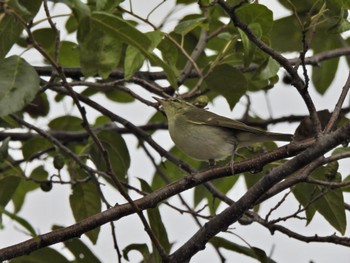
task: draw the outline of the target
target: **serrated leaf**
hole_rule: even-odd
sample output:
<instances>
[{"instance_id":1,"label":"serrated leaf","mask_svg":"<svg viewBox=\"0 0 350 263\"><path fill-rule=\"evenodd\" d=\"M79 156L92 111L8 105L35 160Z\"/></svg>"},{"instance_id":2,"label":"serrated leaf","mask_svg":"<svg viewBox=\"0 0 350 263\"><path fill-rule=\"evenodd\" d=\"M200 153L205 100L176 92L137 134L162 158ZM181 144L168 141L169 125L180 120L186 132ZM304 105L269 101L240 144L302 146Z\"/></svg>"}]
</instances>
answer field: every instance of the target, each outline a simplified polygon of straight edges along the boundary
<instances>
[{"instance_id":1,"label":"serrated leaf","mask_svg":"<svg viewBox=\"0 0 350 263\"><path fill-rule=\"evenodd\" d=\"M101 203L99 191L96 184L95 180L88 180L88 181L81 183L73 185L72 188L73 191L69 198L70 203L74 218L78 222L88 217L96 214L101 212ZM71 164L68 169L69 172L73 180L76 179L84 179L89 176L81 168L74 164ZM96 243L101 228L96 228L86 233L85 233L94 245Z\"/></svg>"},{"instance_id":2,"label":"serrated leaf","mask_svg":"<svg viewBox=\"0 0 350 263\"><path fill-rule=\"evenodd\" d=\"M39 84L40 80L38 75L32 66L28 64L25 60L18 56L11 56L0 61L0 117L16 112L20 110L34 99L40 87Z\"/></svg>"},{"instance_id":3,"label":"serrated leaf","mask_svg":"<svg viewBox=\"0 0 350 263\"><path fill-rule=\"evenodd\" d=\"M228 65L220 65L215 68L209 75L206 80L208 85L209 89L214 91L225 98L229 104L231 109L232 109L242 96L246 93L247 89L247 82L245 78L241 72L235 68Z\"/></svg>"}]
</instances>

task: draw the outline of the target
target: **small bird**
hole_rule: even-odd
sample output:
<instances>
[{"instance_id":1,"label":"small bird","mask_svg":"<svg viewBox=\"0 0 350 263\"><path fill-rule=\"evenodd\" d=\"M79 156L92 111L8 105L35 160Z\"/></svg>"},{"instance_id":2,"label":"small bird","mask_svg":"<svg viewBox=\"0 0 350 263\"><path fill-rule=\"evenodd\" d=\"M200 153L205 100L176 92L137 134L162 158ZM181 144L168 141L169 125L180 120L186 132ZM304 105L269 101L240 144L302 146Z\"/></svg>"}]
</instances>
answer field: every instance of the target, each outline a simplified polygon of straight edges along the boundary
<instances>
[{"instance_id":1,"label":"small bird","mask_svg":"<svg viewBox=\"0 0 350 263\"><path fill-rule=\"evenodd\" d=\"M208 161L212 165L215 161L224 159L229 156L233 156L235 152L238 148L245 147L258 142L277 141L292 141L293 135L289 134L273 133L254 128L242 123L197 107L181 99L175 98L163 99L155 98L162 106L167 117L169 133L176 146L187 155L194 159Z\"/></svg>"}]
</instances>

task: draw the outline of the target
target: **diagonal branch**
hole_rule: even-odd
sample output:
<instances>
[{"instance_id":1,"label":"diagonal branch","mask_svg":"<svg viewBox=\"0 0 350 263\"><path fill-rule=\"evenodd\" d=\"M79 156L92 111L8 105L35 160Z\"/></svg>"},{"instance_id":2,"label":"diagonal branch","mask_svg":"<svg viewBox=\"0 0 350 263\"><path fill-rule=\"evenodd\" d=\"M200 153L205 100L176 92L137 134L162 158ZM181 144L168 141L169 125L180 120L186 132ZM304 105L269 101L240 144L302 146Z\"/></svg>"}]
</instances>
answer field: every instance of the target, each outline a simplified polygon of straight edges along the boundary
<instances>
[{"instance_id":1,"label":"diagonal branch","mask_svg":"<svg viewBox=\"0 0 350 263\"><path fill-rule=\"evenodd\" d=\"M349 122L332 134L326 135L314 145L282 165L272 170L268 173L252 187L236 202L212 219L202 228L198 231L183 245L170 256L170 262L186 262L195 254L204 248L206 243L213 237L226 229L233 223L237 221L262 195L274 185L291 174L308 164L313 160L321 156L336 146L349 139L350 137L350 122ZM350 242L348 244L350 247Z\"/></svg>"}]
</instances>

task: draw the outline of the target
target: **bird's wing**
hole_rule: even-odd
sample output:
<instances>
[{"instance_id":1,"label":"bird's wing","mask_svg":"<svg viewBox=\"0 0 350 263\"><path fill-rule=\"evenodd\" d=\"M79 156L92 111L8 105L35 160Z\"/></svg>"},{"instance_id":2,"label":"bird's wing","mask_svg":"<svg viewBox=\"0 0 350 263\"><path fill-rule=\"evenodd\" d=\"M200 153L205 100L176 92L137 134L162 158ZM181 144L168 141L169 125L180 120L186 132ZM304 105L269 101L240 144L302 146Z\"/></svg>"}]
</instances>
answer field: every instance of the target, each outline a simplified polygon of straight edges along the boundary
<instances>
[{"instance_id":1,"label":"bird's wing","mask_svg":"<svg viewBox=\"0 0 350 263\"><path fill-rule=\"evenodd\" d=\"M206 111L203 109L198 108L194 109L194 108L189 112L184 113L187 120L192 123L195 124L214 126L224 127L225 128L232 129L249 132L257 134L262 134L266 133L262 130L255 128L249 126L241 122L224 117L208 111ZM203 114L203 111L205 111L205 114Z\"/></svg>"}]
</instances>

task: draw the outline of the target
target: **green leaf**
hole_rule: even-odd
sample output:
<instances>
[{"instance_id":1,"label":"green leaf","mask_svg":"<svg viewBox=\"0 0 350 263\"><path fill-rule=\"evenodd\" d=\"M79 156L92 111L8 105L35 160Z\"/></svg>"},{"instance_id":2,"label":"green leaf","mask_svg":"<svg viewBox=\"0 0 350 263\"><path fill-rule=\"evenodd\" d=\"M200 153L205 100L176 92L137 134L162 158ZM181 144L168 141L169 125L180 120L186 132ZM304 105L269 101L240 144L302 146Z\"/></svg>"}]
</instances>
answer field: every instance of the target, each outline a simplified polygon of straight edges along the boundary
<instances>
[{"instance_id":1,"label":"green leaf","mask_svg":"<svg viewBox=\"0 0 350 263\"><path fill-rule=\"evenodd\" d=\"M127 172L130 166L130 158L128 149L126 144L122 136L118 132L111 130L100 131L97 135L102 144L109 155L109 158L113 171L121 181L126 182L127 180ZM104 157L97 146L90 139L89 144L89 152L91 156L94 163L99 170L104 171L107 169Z\"/></svg>"},{"instance_id":2,"label":"green leaf","mask_svg":"<svg viewBox=\"0 0 350 263\"><path fill-rule=\"evenodd\" d=\"M25 229L27 230L29 234L33 237L37 236L36 232L29 222L23 218L17 215L6 210L1 206L0 207L0 214L3 214L7 216L20 225Z\"/></svg>"},{"instance_id":3,"label":"green leaf","mask_svg":"<svg viewBox=\"0 0 350 263\"><path fill-rule=\"evenodd\" d=\"M55 0L55 2L59 2L63 3L72 9L73 13L76 18L80 23L84 23L84 20L88 17L89 17L91 13L90 10L89 6L80 0Z\"/></svg>"},{"instance_id":4,"label":"green leaf","mask_svg":"<svg viewBox=\"0 0 350 263\"><path fill-rule=\"evenodd\" d=\"M41 137L34 137L24 142L22 148L22 152L24 159L28 161L35 155L39 152L46 150L52 147L52 143L48 141L48 140Z\"/></svg>"},{"instance_id":5,"label":"green leaf","mask_svg":"<svg viewBox=\"0 0 350 263\"><path fill-rule=\"evenodd\" d=\"M141 253L143 257L143 262L150 262L151 255L149 250L147 244L135 244L137 243L129 245L123 249L123 257L127 260L129 261L128 254L131 251L135 250Z\"/></svg>"},{"instance_id":6,"label":"green leaf","mask_svg":"<svg viewBox=\"0 0 350 263\"><path fill-rule=\"evenodd\" d=\"M120 3L124 1L125 0L98 0L100 1L96 1L96 10L101 11L108 11L112 12Z\"/></svg>"},{"instance_id":7,"label":"green leaf","mask_svg":"<svg viewBox=\"0 0 350 263\"><path fill-rule=\"evenodd\" d=\"M51 28L41 28L34 31L33 32L33 36L36 42L41 45L42 49L43 48L52 56L54 52L55 46L56 36L56 32Z\"/></svg>"},{"instance_id":8,"label":"green leaf","mask_svg":"<svg viewBox=\"0 0 350 263\"><path fill-rule=\"evenodd\" d=\"M341 233L344 234L346 229L346 221L345 208L343 194L341 189L333 189L325 187L314 185L302 183L297 185L293 188L293 193L301 204L306 208L308 224L311 220L315 210L319 212L333 227ZM311 174L312 178L319 180L325 181L340 182L342 178L338 172L332 181L327 176L327 167L320 167Z\"/></svg>"},{"instance_id":9,"label":"green leaf","mask_svg":"<svg viewBox=\"0 0 350 263\"><path fill-rule=\"evenodd\" d=\"M80 47L80 62L83 74L86 76L90 76L99 75L103 78L107 78L114 68L115 69L120 62L123 44L120 38L116 35L111 34L102 30L100 25L90 18L83 22L85 23L80 23L78 34L78 40Z\"/></svg>"},{"instance_id":10,"label":"green leaf","mask_svg":"<svg viewBox=\"0 0 350 263\"><path fill-rule=\"evenodd\" d=\"M177 87L176 76L171 67L163 61L152 52L149 51L152 43L148 37L144 34L139 31L123 19L119 17L104 13L100 12L95 12L92 16L92 23L96 25L99 30L101 30L109 35L119 39L123 42L136 48L150 61L152 65L162 67L166 74L170 83L173 87Z\"/></svg>"},{"instance_id":11,"label":"green leaf","mask_svg":"<svg viewBox=\"0 0 350 263\"><path fill-rule=\"evenodd\" d=\"M58 63L63 67L79 67L80 65L80 59L79 54L80 56L79 48L77 44L72 42L66 41L62 41L61 43L60 50L58 58Z\"/></svg>"},{"instance_id":12,"label":"green leaf","mask_svg":"<svg viewBox=\"0 0 350 263\"><path fill-rule=\"evenodd\" d=\"M88 181L81 183L76 184L71 187L73 191L69 199L74 218L78 222L88 217L96 214L101 212L101 205L100 194L97 186L95 180L88 180ZM73 180L76 179L86 179L89 175L86 174L84 170L83 170L75 164L71 164L68 169L69 172ZM96 228L86 233L85 233L94 245L96 243L99 234L100 228Z\"/></svg>"},{"instance_id":13,"label":"green leaf","mask_svg":"<svg viewBox=\"0 0 350 263\"><path fill-rule=\"evenodd\" d=\"M124 66L124 71L125 79L129 79L133 76L136 71L140 69L143 64L145 60L145 57L140 50L133 46L128 45L127 50L126 50ZM154 31L146 33L147 37L151 40L151 45L149 49L149 53L150 52L158 45L162 38L162 33L158 31Z\"/></svg>"},{"instance_id":14,"label":"green leaf","mask_svg":"<svg viewBox=\"0 0 350 263\"><path fill-rule=\"evenodd\" d=\"M247 36L243 31L239 29L238 31L239 31L243 45L244 57L244 66L247 67L249 66L252 61L254 57L255 52L257 49L256 45L251 42ZM261 28L259 24L252 24L248 26L254 34L259 38L262 36L262 32Z\"/></svg>"},{"instance_id":15,"label":"green leaf","mask_svg":"<svg viewBox=\"0 0 350 263\"><path fill-rule=\"evenodd\" d=\"M208 205L209 209L211 215L215 215L219 206L220 205L222 201L218 198L214 197L212 193L208 191L208 189L201 185L195 188L194 193L194 204L196 208L200 202L204 200L208 200L205 203ZM231 177L227 177L216 180L211 181L214 187L222 193L224 194L228 193L228 191L232 189L232 188L238 180L239 176L233 176Z\"/></svg>"},{"instance_id":16,"label":"green leaf","mask_svg":"<svg viewBox=\"0 0 350 263\"><path fill-rule=\"evenodd\" d=\"M75 116L65 115L66 116L61 116L54 119L48 124L49 128L52 130L73 131L79 131L83 130L82 124L83 120Z\"/></svg>"},{"instance_id":17,"label":"green leaf","mask_svg":"<svg viewBox=\"0 0 350 263\"><path fill-rule=\"evenodd\" d=\"M10 13L1 14L0 25L0 59L4 58L5 56L19 38L21 33L23 30L23 26L18 20L15 15ZM41 6L42 2L41 0L34 0L28 1L24 0L18 1L11 0L6 3L12 8L19 12L19 15L23 16L24 20L27 21L31 20L36 14Z\"/></svg>"},{"instance_id":18,"label":"green leaf","mask_svg":"<svg viewBox=\"0 0 350 263\"><path fill-rule=\"evenodd\" d=\"M9 137L5 138L2 142L2 143L0 147L0 163L4 162L4 161L8 156L9 141L11 140L11 137Z\"/></svg>"},{"instance_id":19,"label":"green leaf","mask_svg":"<svg viewBox=\"0 0 350 263\"><path fill-rule=\"evenodd\" d=\"M29 114L32 118L45 117L49 112L50 108L50 104L47 97L46 93L40 93L42 92L38 93L37 94L33 101L32 101L23 108L23 112L25 112Z\"/></svg>"},{"instance_id":20,"label":"green leaf","mask_svg":"<svg viewBox=\"0 0 350 263\"><path fill-rule=\"evenodd\" d=\"M279 0L279 3L283 5L283 6L291 11L296 11L297 14L309 12L317 2L319 2L318 5L322 4L323 2L324 1L305 0L295 0L291 1L287 0Z\"/></svg>"},{"instance_id":21,"label":"green leaf","mask_svg":"<svg viewBox=\"0 0 350 263\"><path fill-rule=\"evenodd\" d=\"M300 204L305 208L306 208L305 212L307 221L307 224L309 224L313 218L316 212L316 210L315 206L310 203L312 196L313 194L314 196L314 191L315 187L312 185L304 183L299 183L301 184L298 184L292 188L292 192Z\"/></svg>"},{"instance_id":22,"label":"green leaf","mask_svg":"<svg viewBox=\"0 0 350 263\"><path fill-rule=\"evenodd\" d=\"M312 81L317 91L321 94L323 94L327 91L334 79L336 74L339 62L339 58L334 58L321 62L319 67L312 67ZM340 34L329 33L328 30L319 30L315 32L313 41L311 46L315 54L326 51L342 47L343 46L340 40Z\"/></svg>"},{"instance_id":23,"label":"green leaf","mask_svg":"<svg viewBox=\"0 0 350 263\"><path fill-rule=\"evenodd\" d=\"M167 160L165 160L158 164L157 169L166 174L169 181L170 182L180 179L188 175L176 165L175 165L171 162ZM201 162L190 158L179 150L175 145L170 151L170 153L174 155L181 160L185 162L195 169L199 168L201 166ZM154 173L151 185L152 190L153 189L157 189L162 187L168 184L167 179L165 182L164 179L156 172Z\"/></svg>"},{"instance_id":24,"label":"green leaf","mask_svg":"<svg viewBox=\"0 0 350 263\"><path fill-rule=\"evenodd\" d=\"M74 263L99 263L101 262L85 243L80 239L76 238L74 238L64 242L65 247L74 255L75 259ZM53 230L59 229L63 227L57 226L53 226Z\"/></svg>"},{"instance_id":25,"label":"green leaf","mask_svg":"<svg viewBox=\"0 0 350 263\"><path fill-rule=\"evenodd\" d=\"M123 42L128 44L134 46L141 51L147 53L149 48L151 47L151 42L149 38L134 27L125 20L123 18L106 13L102 12L94 12L91 18L91 22L102 30L120 38Z\"/></svg>"},{"instance_id":26,"label":"green leaf","mask_svg":"<svg viewBox=\"0 0 350 263\"><path fill-rule=\"evenodd\" d=\"M350 190L350 186L348 186L343 188L342 187L343 192L348 192L349 194ZM344 178L343 182L349 182L350 180L350 175L349 175L345 178Z\"/></svg>"},{"instance_id":27,"label":"green leaf","mask_svg":"<svg viewBox=\"0 0 350 263\"><path fill-rule=\"evenodd\" d=\"M20 178L17 176L4 176L0 177L0 206L4 208L6 207L6 206L12 198L20 182Z\"/></svg>"},{"instance_id":28,"label":"green leaf","mask_svg":"<svg viewBox=\"0 0 350 263\"><path fill-rule=\"evenodd\" d=\"M349 152L350 151L350 147L339 147L337 148L332 151L332 155L335 155Z\"/></svg>"},{"instance_id":29,"label":"green leaf","mask_svg":"<svg viewBox=\"0 0 350 263\"><path fill-rule=\"evenodd\" d=\"M294 15L290 15L292 16L285 17L274 21L273 28L271 35L271 46L278 51L283 52L291 52L295 51L299 52L302 47L302 34L300 33L302 29Z\"/></svg>"},{"instance_id":30,"label":"green leaf","mask_svg":"<svg viewBox=\"0 0 350 263\"><path fill-rule=\"evenodd\" d=\"M7 58L0 61L0 117L16 112L20 110L26 105L34 99L40 87L39 84L40 79L37 73L31 65L30 65L23 59L18 56L12 56Z\"/></svg>"},{"instance_id":31,"label":"green leaf","mask_svg":"<svg viewBox=\"0 0 350 263\"><path fill-rule=\"evenodd\" d=\"M229 104L232 110L235 105L246 92L247 90L247 82L245 78L241 72L235 68L228 65L220 65L215 68L209 75L206 80L209 88L225 98Z\"/></svg>"},{"instance_id":32,"label":"green leaf","mask_svg":"<svg viewBox=\"0 0 350 263\"><path fill-rule=\"evenodd\" d=\"M181 22L175 27L174 32L178 34L185 35L194 29L199 26L203 26L203 22L206 21L206 18L202 17L194 19L188 20L186 20Z\"/></svg>"},{"instance_id":33,"label":"green leaf","mask_svg":"<svg viewBox=\"0 0 350 263\"><path fill-rule=\"evenodd\" d=\"M128 80L133 76L136 71L140 69L143 64L145 60L145 58L142 54L136 47L132 46L128 46L126 51L125 58L124 68L125 72L125 79Z\"/></svg>"},{"instance_id":34,"label":"green leaf","mask_svg":"<svg viewBox=\"0 0 350 263\"><path fill-rule=\"evenodd\" d=\"M158 47L158 48L161 52L163 58L165 62L169 65L173 67L174 72L177 72L176 63L177 65L178 53L178 49L173 42L170 41L168 37L165 37L161 42Z\"/></svg>"},{"instance_id":35,"label":"green leaf","mask_svg":"<svg viewBox=\"0 0 350 263\"><path fill-rule=\"evenodd\" d=\"M277 61L270 57L268 57L268 59L263 63L261 67L258 71L254 78L255 79L267 80L276 76L280 68L280 64Z\"/></svg>"},{"instance_id":36,"label":"green leaf","mask_svg":"<svg viewBox=\"0 0 350 263\"><path fill-rule=\"evenodd\" d=\"M37 250L33 251L30 255L21 256L11 260L11 263L47 263L49 258L50 263L70 263L70 261L61 254L55 250L51 248L47 247Z\"/></svg>"},{"instance_id":37,"label":"green leaf","mask_svg":"<svg viewBox=\"0 0 350 263\"><path fill-rule=\"evenodd\" d=\"M272 11L268 9L265 5L255 4L252 4L248 5L244 5L237 10L237 14L242 22L248 25L249 27L254 24L258 24L261 29L262 34L260 35L265 36L269 36L273 26L273 15Z\"/></svg>"},{"instance_id":38,"label":"green leaf","mask_svg":"<svg viewBox=\"0 0 350 263\"><path fill-rule=\"evenodd\" d=\"M75 238L68 241L64 242L65 246L70 250L75 257L75 261L73 262L80 263L97 263L101 262L94 254L89 248L88 246L83 243L80 239Z\"/></svg>"},{"instance_id":39,"label":"green leaf","mask_svg":"<svg viewBox=\"0 0 350 263\"><path fill-rule=\"evenodd\" d=\"M270 263L274 263L275 261L268 257L264 251L258 248L254 247L248 247L242 246L232 242L220 237L215 237L210 240L210 242L214 247L219 248L224 248L228 250L233 251L237 253L245 255L258 260L259 262Z\"/></svg>"},{"instance_id":40,"label":"green leaf","mask_svg":"<svg viewBox=\"0 0 350 263\"><path fill-rule=\"evenodd\" d=\"M15 209L16 213L20 211L22 207L26 197L27 193L28 193L37 189L41 186L40 185L38 182L41 182L45 181L48 177L48 173L44 168L43 166L39 166L34 169L33 170L31 174L29 179L32 179L36 181L26 180L21 180L14 194L12 199Z\"/></svg>"},{"instance_id":41,"label":"green leaf","mask_svg":"<svg viewBox=\"0 0 350 263\"><path fill-rule=\"evenodd\" d=\"M122 103L129 103L135 101L135 98L133 97L129 94L121 90L117 87L114 89L106 90L105 93L105 95L109 100Z\"/></svg>"},{"instance_id":42,"label":"green leaf","mask_svg":"<svg viewBox=\"0 0 350 263\"><path fill-rule=\"evenodd\" d=\"M150 226L153 232L167 253L170 251L171 245L170 245L166 229L163 223L158 207L154 207L156 208L147 209L147 213L149 221ZM142 189L144 191L150 192L151 191L151 187L149 186L145 180L140 180ZM157 258L158 256L157 261L162 261L157 252L155 255ZM153 244L153 251L156 251L156 246L155 248Z\"/></svg>"},{"instance_id":43,"label":"green leaf","mask_svg":"<svg viewBox=\"0 0 350 263\"><path fill-rule=\"evenodd\" d=\"M328 89L333 81L336 74L339 62L339 59L330 59L321 63L320 67L313 67L312 70L312 81L315 86L316 90L321 94L324 94Z\"/></svg>"}]
</instances>

